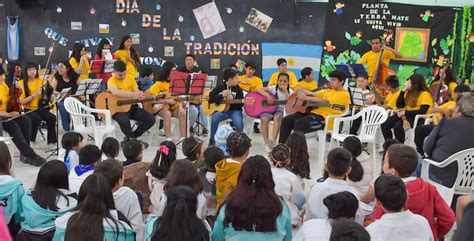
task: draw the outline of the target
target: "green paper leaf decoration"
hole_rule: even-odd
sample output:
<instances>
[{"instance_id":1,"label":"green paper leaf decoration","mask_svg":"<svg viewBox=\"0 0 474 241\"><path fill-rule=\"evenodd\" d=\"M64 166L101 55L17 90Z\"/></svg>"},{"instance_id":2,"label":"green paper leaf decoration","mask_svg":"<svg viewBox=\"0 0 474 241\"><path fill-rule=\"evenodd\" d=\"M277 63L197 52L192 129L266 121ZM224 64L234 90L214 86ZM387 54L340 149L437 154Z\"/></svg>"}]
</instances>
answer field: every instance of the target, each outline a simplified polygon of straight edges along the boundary
<instances>
[{"instance_id":1,"label":"green paper leaf decoration","mask_svg":"<svg viewBox=\"0 0 474 241\"><path fill-rule=\"evenodd\" d=\"M345 37L348 41L349 40L351 39L351 35L347 32L345 32Z\"/></svg>"},{"instance_id":2,"label":"green paper leaf decoration","mask_svg":"<svg viewBox=\"0 0 474 241\"><path fill-rule=\"evenodd\" d=\"M435 46L437 42L437 38L434 38L431 43L432 46Z\"/></svg>"}]
</instances>

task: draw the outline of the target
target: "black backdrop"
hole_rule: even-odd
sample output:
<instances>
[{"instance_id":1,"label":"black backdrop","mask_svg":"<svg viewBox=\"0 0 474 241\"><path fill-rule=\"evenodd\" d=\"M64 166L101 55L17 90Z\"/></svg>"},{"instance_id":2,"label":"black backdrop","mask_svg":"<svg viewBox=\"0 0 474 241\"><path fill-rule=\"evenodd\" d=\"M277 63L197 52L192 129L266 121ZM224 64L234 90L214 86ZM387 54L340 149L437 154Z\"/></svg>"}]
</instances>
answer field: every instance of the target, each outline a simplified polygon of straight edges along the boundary
<instances>
[{"instance_id":1,"label":"black backdrop","mask_svg":"<svg viewBox=\"0 0 474 241\"><path fill-rule=\"evenodd\" d=\"M183 64L186 51L185 42L206 43L250 43L258 44L266 42L302 43L321 44L322 40L327 3L297 3L293 1L257 0L241 0L237 1L225 0L216 0L216 4L226 28L225 32L206 39L202 35L192 10L209 2L209 0L182 0L164 1L136 0L140 13L116 13L116 0L100 0L79 1L61 0L51 1L23 0L21 8L17 6L16 1L8 0L7 4L0 9L2 16L10 15L19 16L20 26L20 60L25 61L32 61L43 66L46 62L46 56L34 56L34 47L48 47L52 44L52 40L48 38L44 32L48 27L68 39L67 46L56 45L52 58L52 62L66 59L75 41L102 37L113 38L113 50L117 49L121 36L133 33L140 33L140 44L134 46L139 52L142 57L150 57L159 60L175 61L179 66ZM258 55L238 56L222 55L197 55L197 63L211 74L218 74L220 70L210 70L210 58L216 58L220 59L221 68L240 59L244 61L254 60L261 67L262 55L262 50L260 45ZM244 22L251 8L255 8L272 17L273 21L266 34ZM142 14L161 15L160 23L162 27L142 27ZM163 40L163 28L167 28L167 35L171 36L176 28L180 28L181 40ZM174 46L175 57L164 57L164 46ZM99 33L98 24L109 24L111 31L107 34ZM82 21L82 31L71 30L71 21ZM1 39L6 40L6 20L0 22ZM0 51L6 55L6 41L1 41ZM157 11L155 7L157 1L161 6L161 10ZM97 47L89 47L88 50L94 53ZM121 26L122 19L128 23L126 27ZM62 7L62 13L57 13L57 6ZM90 13L90 6L96 10L95 14ZM180 14L184 19L183 23L178 21ZM227 14L227 8L232 9L232 14ZM154 52L147 51L151 44ZM190 41L191 34L195 37L195 41ZM240 26L244 26L244 32L239 31ZM257 73L261 73L260 67ZM158 68L159 64L153 66Z\"/></svg>"}]
</instances>

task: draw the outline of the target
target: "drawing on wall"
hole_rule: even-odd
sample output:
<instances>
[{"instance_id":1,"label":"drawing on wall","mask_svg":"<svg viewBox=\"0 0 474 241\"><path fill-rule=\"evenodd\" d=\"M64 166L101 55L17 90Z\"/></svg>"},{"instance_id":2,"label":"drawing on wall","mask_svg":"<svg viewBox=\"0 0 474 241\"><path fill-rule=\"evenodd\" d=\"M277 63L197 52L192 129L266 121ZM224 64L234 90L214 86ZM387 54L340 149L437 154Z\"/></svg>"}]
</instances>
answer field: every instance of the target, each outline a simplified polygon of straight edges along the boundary
<instances>
[{"instance_id":1,"label":"drawing on wall","mask_svg":"<svg viewBox=\"0 0 474 241\"><path fill-rule=\"evenodd\" d=\"M249 13L246 19L246 23L247 23L263 32L267 32L268 29L273 20L271 17L254 8L252 8Z\"/></svg>"},{"instance_id":2,"label":"drawing on wall","mask_svg":"<svg viewBox=\"0 0 474 241\"><path fill-rule=\"evenodd\" d=\"M37 56L45 56L45 47L34 47L34 55Z\"/></svg>"},{"instance_id":3,"label":"drawing on wall","mask_svg":"<svg viewBox=\"0 0 474 241\"><path fill-rule=\"evenodd\" d=\"M220 59L216 59L212 58L210 60L210 69L220 69Z\"/></svg>"},{"instance_id":4,"label":"drawing on wall","mask_svg":"<svg viewBox=\"0 0 474 241\"><path fill-rule=\"evenodd\" d=\"M164 56L167 57L174 57L174 46L165 46L164 49Z\"/></svg>"},{"instance_id":5,"label":"drawing on wall","mask_svg":"<svg viewBox=\"0 0 474 241\"><path fill-rule=\"evenodd\" d=\"M103 33L108 34L110 30L109 24L99 24L99 33Z\"/></svg>"},{"instance_id":6,"label":"drawing on wall","mask_svg":"<svg viewBox=\"0 0 474 241\"><path fill-rule=\"evenodd\" d=\"M71 30L82 30L82 22L80 21L71 21Z\"/></svg>"},{"instance_id":7,"label":"drawing on wall","mask_svg":"<svg viewBox=\"0 0 474 241\"><path fill-rule=\"evenodd\" d=\"M395 49L400 52L404 56L398 60L420 62L426 62L428 57L428 53L430 33L430 29L414 28L396 27L395 45Z\"/></svg>"},{"instance_id":8,"label":"drawing on wall","mask_svg":"<svg viewBox=\"0 0 474 241\"><path fill-rule=\"evenodd\" d=\"M140 44L140 34L138 33L131 33L130 35L132 42L132 44Z\"/></svg>"},{"instance_id":9,"label":"drawing on wall","mask_svg":"<svg viewBox=\"0 0 474 241\"><path fill-rule=\"evenodd\" d=\"M193 10L196 19L204 38L205 39L226 31L226 29L219 12L215 3L211 2Z\"/></svg>"},{"instance_id":10,"label":"drawing on wall","mask_svg":"<svg viewBox=\"0 0 474 241\"><path fill-rule=\"evenodd\" d=\"M243 60L239 59L238 59L235 65L237 66L237 69L239 72L243 72L245 69L245 64L246 64Z\"/></svg>"}]
</instances>

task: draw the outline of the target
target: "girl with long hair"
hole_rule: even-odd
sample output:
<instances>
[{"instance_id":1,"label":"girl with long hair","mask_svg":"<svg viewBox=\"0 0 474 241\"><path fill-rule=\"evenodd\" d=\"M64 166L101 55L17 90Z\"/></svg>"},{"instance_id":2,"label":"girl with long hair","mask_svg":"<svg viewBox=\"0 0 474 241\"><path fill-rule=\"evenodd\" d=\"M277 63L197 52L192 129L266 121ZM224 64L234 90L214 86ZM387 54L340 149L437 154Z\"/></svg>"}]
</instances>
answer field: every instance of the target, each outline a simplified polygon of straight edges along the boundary
<instances>
[{"instance_id":1,"label":"girl with long hair","mask_svg":"<svg viewBox=\"0 0 474 241\"><path fill-rule=\"evenodd\" d=\"M115 207L112 191L105 177L97 174L92 174L85 179L81 186L78 197L78 203L75 209L56 219L55 223L56 229L53 239L58 241L62 240L73 241L98 241L109 240L124 241L128 240L131 241L135 240L135 235L131 227L123 214L117 211Z\"/></svg>"},{"instance_id":2,"label":"girl with long hair","mask_svg":"<svg viewBox=\"0 0 474 241\"><path fill-rule=\"evenodd\" d=\"M205 221L200 219L195 215L197 204L197 193L191 188L184 185L178 185L166 191L167 199L167 203L162 216L149 219L146 226L145 241L158 240L189 241L209 241L209 234L210 228Z\"/></svg>"},{"instance_id":3,"label":"girl with long hair","mask_svg":"<svg viewBox=\"0 0 474 241\"><path fill-rule=\"evenodd\" d=\"M293 131L289 136L285 144L292 150L290 160L292 160L288 168L292 172L298 177L303 188L304 188L304 183L303 179L310 179L310 169L308 148L306 138L303 132Z\"/></svg>"},{"instance_id":4,"label":"girl with long hair","mask_svg":"<svg viewBox=\"0 0 474 241\"><path fill-rule=\"evenodd\" d=\"M94 60L105 60L106 58L110 58L115 59L115 55L111 53L111 45L110 41L105 38L102 38L98 45L96 53L94 57ZM96 78L101 79L102 79L101 84L101 89L105 90L106 88L107 90L107 82L110 77L112 77L112 73L101 73L96 75Z\"/></svg>"},{"instance_id":5,"label":"girl with long hair","mask_svg":"<svg viewBox=\"0 0 474 241\"><path fill-rule=\"evenodd\" d=\"M79 78L80 80L87 79L89 75L90 71L90 65L88 57L88 53L84 45L80 43L75 43L73 47L73 50L69 60L69 62L74 71L78 74L79 74Z\"/></svg>"},{"instance_id":6,"label":"girl with long hair","mask_svg":"<svg viewBox=\"0 0 474 241\"><path fill-rule=\"evenodd\" d=\"M443 78L442 83L448 87L449 91L449 99L455 101L454 97L454 90L458 85L456 81L456 79L450 67L447 67L445 71L441 68L438 72L432 84L437 83L439 83L439 78L440 80L441 75L443 75ZM431 93L434 95L437 93Z\"/></svg>"},{"instance_id":7,"label":"girl with long hair","mask_svg":"<svg viewBox=\"0 0 474 241\"><path fill-rule=\"evenodd\" d=\"M403 90L401 91L396 104L398 111L396 111L396 115L390 116L385 123L381 125L382 132L385 140L393 138L391 129L394 130L395 137L400 143L404 143L405 137L404 122L408 122L411 128L415 128L420 123L414 123L415 115L426 114L430 114L434 105L434 100L432 94L426 84L424 77L420 74L413 74L407 82ZM420 122L424 120L421 118Z\"/></svg>"},{"instance_id":8,"label":"girl with long hair","mask_svg":"<svg viewBox=\"0 0 474 241\"><path fill-rule=\"evenodd\" d=\"M126 65L126 73L135 79L137 76L138 78L138 73L140 69L140 60L139 56L138 51L133 48L132 44L132 40L130 36L128 35L122 37L119 47L115 53L114 52L116 59L123 61Z\"/></svg>"},{"instance_id":9,"label":"girl with long hair","mask_svg":"<svg viewBox=\"0 0 474 241\"><path fill-rule=\"evenodd\" d=\"M58 65L57 73L53 77L50 82L53 89L53 94L57 95L64 89L70 88L69 92L72 96L76 91L80 82L79 76L74 70L70 64L66 61L60 61ZM64 100L57 104L59 112L61 116L61 120L62 126L64 131L70 131L70 115L66 110L64 104Z\"/></svg>"},{"instance_id":10,"label":"girl with long hair","mask_svg":"<svg viewBox=\"0 0 474 241\"><path fill-rule=\"evenodd\" d=\"M168 174L171 166L176 159L176 146L173 142L169 141L161 142L157 150L155 157L151 163L150 168L146 175L148 178L148 187L151 192L150 197L151 204L149 207L149 211L156 215L160 214L158 208L160 204L160 200L162 195L164 191L164 187L167 181L166 177Z\"/></svg>"},{"instance_id":11,"label":"girl with long hair","mask_svg":"<svg viewBox=\"0 0 474 241\"><path fill-rule=\"evenodd\" d=\"M63 136L61 141L62 147L59 151L58 158L58 160L64 161L66 165L68 171L72 170L73 169L78 165L79 165L79 151L84 147L83 138L82 134L81 134L77 132L66 132Z\"/></svg>"},{"instance_id":12,"label":"girl with long hair","mask_svg":"<svg viewBox=\"0 0 474 241\"><path fill-rule=\"evenodd\" d=\"M355 136L346 137L342 143L342 147L352 153L351 171L348 175L348 181L360 194L364 194L368 191L371 181L373 177L372 165L370 162L371 158L367 151L363 147L361 141Z\"/></svg>"},{"instance_id":13,"label":"girl with long hair","mask_svg":"<svg viewBox=\"0 0 474 241\"><path fill-rule=\"evenodd\" d=\"M35 186L32 191L23 196L22 203L23 215L23 219L21 223L21 231L15 240L51 240L54 234L55 226L54 222L56 218L61 216L75 207L77 203L77 195L69 190L68 171L64 162L57 160L53 160L46 163L40 168Z\"/></svg>"},{"instance_id":14,"label":"girl with long hair","mask_svg":"<svg viewBox=\"0 0 474 241\"><path fill-rule=\"evenodd\" d=\"M245 161L240 172L237 186L226 198L220 209L212 234L212 241L235 240L235 241L246 240L256 240L263 241L270 240L274 241L279 240L290 241L292 238L291 214L286 204L275 192L275 187L269 162L262 156L257 155L249 158Z\"/></svg>"}]
</instances>

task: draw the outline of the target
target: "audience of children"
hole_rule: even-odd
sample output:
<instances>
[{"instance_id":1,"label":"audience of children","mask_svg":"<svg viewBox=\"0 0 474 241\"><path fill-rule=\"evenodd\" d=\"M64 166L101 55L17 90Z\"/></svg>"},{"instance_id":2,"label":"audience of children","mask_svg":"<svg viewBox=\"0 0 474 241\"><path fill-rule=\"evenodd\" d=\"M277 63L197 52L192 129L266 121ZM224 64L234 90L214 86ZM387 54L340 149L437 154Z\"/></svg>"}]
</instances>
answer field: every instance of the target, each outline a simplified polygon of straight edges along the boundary
<instances>
[{"instance_id":1,"label":"audience of children","mask_svg":"<svg viewBox=\"0 0 474 241\"><path fill-rule=\"evenodd\" d=\"M66 132L63 136L61 142L62 147L59 151L57 159L65 162L68 172L69 172L76 167L79 163L79 156L78 154L80 150L84 147L83 138L82 134L75 132Z\"/></svg>"},{"instance_id":2,"label":"audience of children","mask_svg":"<svg viewBox=\"0 0 474 241\"><path fill-rule=\"evenodd\" d=\"M103 154L102 160L113 159L117 159L117 158L119 155L120 148L120 144L117 139L116 139L112 137L108 137L104 139L101 146L101 150Z\"/></svg>"},{"instance_id":3,"label":"audience of children","mask_svg":"<svg viewBox=\"0 0 474 241\"><path fill-rule=\"evenodd\" d=\"M408 198L408 194L406 189L405 184L401 178L393 175L384 174L377 178L374 185L375 189L375 194L378 206L382 208L385 213L380 219L367 226L367 230L369 233L372 241L383 241L416 240L438 240L433 238L433 234L430 230L430 226L427 220L422 216L413 213L409 210L405 210L406 202Z\"/></svg>"},{"instance_id":4,"label":"audience of children","mask_svg":"<svg viewBox=\"0 0 474 241\"><path fill-rule=\"evenodd\" d=\"M269 155L269 159L273 165L271 169L272 175L275 185L275 191L277 195L283 198L289 209L291 214L292 226L297 227L301 223L301 219L299 211L303 206L305 201L304 194L302 187L296 175L287 169L287 168L291 163L292 160L290 159L291 151L289 147L284 144L277 144L272 150Z\"/></svg>"},{"instance_id":5,"label":"audience of children","mask_svg":"<svg viewBox=\"0 0 474 241\"><path fill-rule=\"evenodd\" d=\"M46 163L40 168L34 188L23 196L22 201L22 214L21 229L15 240L23 241L36 240L51 240L54 234L55 228L54 222L57 217L61 216L72 209L77 205L77 194L69 190L68 171L65 163L59 160L53 160Z\"/></svg>"},{"instance_id":6,"label":"audience of children","mask_svg":"<svg viewBox=\"0 0 474 241\"><path fill-rule=\"evenodd\" d=\"M130 188L123 186L124 181L123 176L123 167L121 163L113 159L108 159L98 164L94 170L94 174L98 174L103 175L106 179L112 191L116 210L122 213L127 219L130 223L133 230L135 231L137 240L143 240L144 225L142 212L138 198L137 194Z\"/></svg>"},{"instance_id":7,"label":"audience of children","mask_svg":"<svg viewBox=\"0 0 474 241\"><path fill-rule=\"evenodd\" d=\"M161 217L151 217L147 222L145 236L145 241L164 240L178 240L209 241L211 237L209 233L211 229L206 222L196 216L197 208L198 205L197 194L191 187L183 185L179 185L166 190L167 202Z\"/></svg>"},{"instance_id":8,"label":"audience of children","mask_svg":"<svg viewBox=\"0 0 474 241\"><path fill-rule=\"evenodd\" d=\"M351 193L346 191L341 192L330 195L323 199L323 204L327 207L328 211L328 218L322 219L312 219L304 222L302 226L298 232L293 239L293 241L318 240L329 240L332 230L331 223L340 218L354 219L359 206L359 202L355 196Z\"/></svg>"},{"instance_id":9,"label":"audience of children","mask_svg":"<svg viewBox=\"0 0 474 241\"><path fill-rule=\"evenodd\" d=\"M112 190L106 178L102 175L96 174L91 174L82 183L78 196L78 202L76 208L60 217L55 220L56 229L53 239L55 241L61 241L65 240L72 241L99 240L112 240L123 241L135 239L135 234L125 216L116 210Z\"/></svg>"},{"instance_id":10,"label":"audience of children","mask_svg":"<svg viewBox=\"0 0 474 241\"><path fill-rule=\"evenodd\" d=\"M69 177L68 176L69 182L69 190L79 194L79 190L82 184L86 178L92 174L95 167L100 160L102 155L101 150L97 146L93 145L85 145L79 153L79 163L77 166L70 170Z\"/></svg>"},{"instance_id":11,"label":"audience of children","mask_svg":"<svg viewBox=\"0 0 474 241\"><path fill-rule=\"evenodd\" d=\"M148 180L145 174L149 171L150 165L142 161L143 157L143 145L140 141L136 140L130 140L124 144L123 149L123 153L126 159L123 163L124 169L124 186L129 187L139 194L140 202L142 205L142 210L146 211L150 205L150 191L148 187Z\"/></svg>"},{"instance_id":12,"label":"audience of children","mask_svg":"<svg viewBox=\"0 0 474 241\"><path fill-rule=\"evenodd\" d=\"M150 196L150 205L148 211L156 215L159 215L159 211L158 209L161 197L164 191L164 188L167 181L166 177L168 174L171 166L176 159L176 146L173 142L169 141L163 141L159 146L155 157L150 165L149 171L145 174L148 178L148 186L151 193Z\"/></svg>"},{"instance_id":13,"label":"audience of children","mask_svg":"<svg viewBox=\"0 0 474 241\"><path fill-rule=\"evenodd\" d=\"M227 141L227 151L230 157L220 161L215 165L216 171L216 195L217 207L220 207L226 197L230 193L236 188L238 179L242 164L247 158L250 152L251 143L251 139L244 133L238 132L233 132L228 136Z\"/></svg>"},{"instance_id":14,"label":"audience of children","mask_svg":"<svg viewBox=\"0 0 474 241\"><path fill-rule=\"evenodd\" d=\"M212 240L217 241L232 240L237 241L260 240L258 241L275 240L291 241L292 237L292 228L290 211L285 203L275 192L275 184L272 177L271 167L265 157L257 155L249 158L243 163L238 179L238 183L233 191L229 193L221 207L212 232Z\"/></svg>"}]
</instances>

